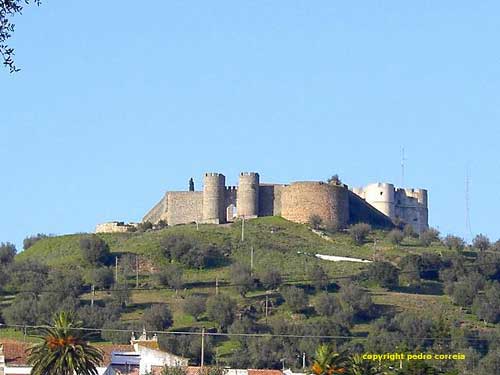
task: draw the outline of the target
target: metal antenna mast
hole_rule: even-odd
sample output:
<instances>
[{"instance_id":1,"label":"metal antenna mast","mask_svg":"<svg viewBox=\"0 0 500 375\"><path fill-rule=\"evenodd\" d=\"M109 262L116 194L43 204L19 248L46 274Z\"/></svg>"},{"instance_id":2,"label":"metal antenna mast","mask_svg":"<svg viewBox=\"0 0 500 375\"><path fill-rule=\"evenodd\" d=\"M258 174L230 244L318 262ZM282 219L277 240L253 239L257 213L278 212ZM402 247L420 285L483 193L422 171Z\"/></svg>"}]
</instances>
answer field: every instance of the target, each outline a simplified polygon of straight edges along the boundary
<instances>
[{"instance_id":1,"label":"metal antenna mast","mask_svg":"<svg viewBox=\"0 0 500 375\"><path fill-rule=\"evenodd\" d=\"M404 147L401 147L401 187L404 187L405 173L405 162L406 160L405 155L405 151Z\"/></svg>"},{"instance_id":2,"label":"metal antenna mast","mask_svg":"<svg viewBox=\"0 0 500 375\"><path fill-rule=\"evenodd\" d=\"M470 217L470 175L469 168L468 166L466 167L465 196L466 216L465 221L466 227L466 231L470 237L471 239L472 237L472 233Z\"/></svg>"}]
</instances>

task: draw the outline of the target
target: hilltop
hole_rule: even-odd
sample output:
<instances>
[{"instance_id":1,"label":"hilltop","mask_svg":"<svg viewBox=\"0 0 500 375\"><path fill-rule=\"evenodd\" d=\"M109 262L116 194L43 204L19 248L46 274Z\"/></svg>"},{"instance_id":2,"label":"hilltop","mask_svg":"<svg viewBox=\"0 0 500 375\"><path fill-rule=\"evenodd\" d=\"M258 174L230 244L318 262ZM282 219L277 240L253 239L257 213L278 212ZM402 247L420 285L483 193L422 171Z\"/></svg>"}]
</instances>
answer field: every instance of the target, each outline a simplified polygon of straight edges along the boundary
<instances>
[{"instance_id":1,"label":"hilltop","mask_svg":"<svg viewBox=\"0 0 500 375\"><path fill-rule=\"evenodd\" d=\"M118 271L122 285L129 289L130 296L120 309L113 312L118 319L104 326L113 328L140 327L153 304L166 304L172 313L171 329L178 331L198 330L202 327L223 332L289 332L301 326L309 332L346 334L356 337L349 345L364 342L381 329L379 319L405 313L434 319L445 316L448 322L457 322L471 330L495 330L496 324L485 326L469 308L464 309L445 292L445 283L435 275L426 277L423 270L417 271L417 283L407 281L409 256L414 256L415 262L437 262L443 267L453 269L453 264L444 260L459 257L466 263L475 261L479 253L471 249L460 251L449 249L440 241L432 242L430 246L422 246L418 238L406 236L399 245L388 240L388 231L372 230L361 245L356 245L347 231L329 233L323 230L314 231L306 225L291 222L278 217L264 217L245 221L242 242L242 221L223 225L181 225L142 232L120 233L101 233L96 235L109 246L110 253L109 267L114 272L115 258L118 258ZM33 260L47 265L50 270L71 271L82 275L84 287L77 297L83 306L88 305L92 297L89 288L92 277L92 266L85 261L80 248L80 240L90 237L88 233L43 238L16 256L15 264ZM238 326L224 327L203 310L197 318L187 312L186 301L194 301L191 296L209 298L216 293L216 280L221 294L236 302L235 313L242 318ZM218 249L220 256L217 262L207 267L191 267L166 256L166 243L175 247L179 241L188 241L192 247ZM366 277L370 263L336 262L319 259L314 254L350 257L392 264L400 274L400 283L389 286ZM211 341L211 354L219 360L231 364L241 350L251 350L252 341L242 342L239 338L222 338ZM172 273L172 264L178 269L182 269L182 286L176 290L158 284L157 273L167 268ZM243 274L250 266L253 259L254 284L242 293L239 282L235 282L232 267L239 263ZM263 286L260 277L271 269L277 270L281 277L281 285L270 289ZM197 349L191 344L175 342L166 338L162 343L169 348L185 347L180 353L196 360ZM114 292L100 288L94 298L96 304L104 306ZM304 305L297 308L292 306L290 293L301 291ZM137 259L139 266L139 289L134 290L136 282L135 266L129 260ZM3 299L2 305L7 311L15 296L7 294ZM341 285L348 279L353 279L362 287L358 289ZM126 336L112 337L107 335L100 340L127 341ZM323 312L321 305L332 304L332 313ZM317 269L323 270L326 274L312 280ZM269 299L269 317L265 316L263 308ZM280 366L274 357L265 366ZM321 278L328 280L322 288L316 286ZM359 301L370 301L370 307L359 306ZM19 335L10 329L2 335ZM306 345L302 350L309 352L313 348ZM7 292L15 293L15 289L6 288Z\"/></svg>"}]
</instances>

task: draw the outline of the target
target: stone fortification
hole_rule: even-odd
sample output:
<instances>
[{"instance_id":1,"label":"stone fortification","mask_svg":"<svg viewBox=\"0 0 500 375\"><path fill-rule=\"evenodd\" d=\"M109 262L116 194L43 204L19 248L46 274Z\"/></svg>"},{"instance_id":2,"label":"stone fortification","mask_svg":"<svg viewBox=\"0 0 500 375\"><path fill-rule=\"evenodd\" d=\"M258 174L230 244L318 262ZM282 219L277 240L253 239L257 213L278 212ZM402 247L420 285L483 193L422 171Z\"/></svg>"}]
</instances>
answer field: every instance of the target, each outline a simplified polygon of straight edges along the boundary
<instances>
[{"instance_id":1,"label":"stone fortification","mask_svg":"<svg viewBox=\"0 0 500 375\"><path fill-rule=\"evenodd\" d=\"M284 218L294 222L307 223L312 215L316 215L320 217L324 223L330 223L340 228L346 227L349 221L349 210L348 189L342 185L337 185L320 182L296 182L282 189L281 204L281 216Z\"/></svg>"},{"instance_id":2,"label":"stone fortification","mask_svg":"<svg viewBox=\"0 0 500 375\"><path fill-rule=\"evenodd\" d=\"M341 228L357 222L366 222L380 228L391 228L396 221L403 221L412 225L418 233L428 228L427 191L422 189L400 189L389 183L377 183L350 191L346 185L331 183L309 181L286 184L271 184L261 183L259 173L249 172L240 173L238 186L225 186L225 175L218 173L208 173L204 175L203 191L190 191L194 183L190 182L190 190L183 192L167 192L162 199L145 216L143 220L155 223L162 219L170 225L189 223L193 222L218 224L231 222L239 218L251 218L261 216L281 216L291 221L303 223L307 222L312 215L318 215L324 222Z\"/></svg>"},{"instance_id":3,"label":"stone fortification","mask_svg":"<svg viewBox=\"0 0 500 375\"><path fill-rule=\"evenodd\" d=\"M394 221L402 221L412 225L416 232L420 233L428 228L428 205L427 190L423 189L413 189L395 188L394 184L384 183L374 183L361 188L354 188L353 192L362 198L371 205Z\"/></svg>"},{"instance_id":4,"label":"stone fortification","mask_svg":"<svg viewBox=\"0 0 500 375\"><path fill-rule=\"evenodd\" d=\"M108 222L99 224L96 226L95 233L123 233L128 232L136 228L136 224L127 224L123 222L114 221L112 222Z\"/></svg>"}]
</instances>

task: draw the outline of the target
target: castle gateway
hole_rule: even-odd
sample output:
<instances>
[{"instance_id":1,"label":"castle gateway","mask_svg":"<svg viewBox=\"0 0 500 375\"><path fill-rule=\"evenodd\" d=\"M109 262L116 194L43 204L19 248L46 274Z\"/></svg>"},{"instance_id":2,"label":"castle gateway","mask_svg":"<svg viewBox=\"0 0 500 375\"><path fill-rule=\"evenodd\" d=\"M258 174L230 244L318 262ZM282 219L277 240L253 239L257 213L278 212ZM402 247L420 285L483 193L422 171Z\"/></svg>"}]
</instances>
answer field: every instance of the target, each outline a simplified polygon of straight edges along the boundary
<instances>
[{"instance_id":1,"label":"castle gateway","mask_svg":"<svg viewBox=\"0 0 500 375\"><path fill-rule=\"evenodd\" d=\"M207 172L204 176L203 191L194 191L194 185L191 179L188 191L166 192L164 196L145 216L142 220L157 224L161 219L169 225L184 224L193 222L219 224L231 222L239 218L252 218L266 216L280 216L288 220L300 223L307 223L312 215L318 215L323 222L342 228L355 223L364 222L378 228L390 228L397 222L403 222L412 225L417 234L428 228L428 214L427 191L423 189L403 189L387 183L378 183L351 190L344 184L314 181L294 182L287 184L276 184L260 183L259 173L246 172L239 174L239 186L226 186L224 174Z\"/></svg>"}]
</instances>

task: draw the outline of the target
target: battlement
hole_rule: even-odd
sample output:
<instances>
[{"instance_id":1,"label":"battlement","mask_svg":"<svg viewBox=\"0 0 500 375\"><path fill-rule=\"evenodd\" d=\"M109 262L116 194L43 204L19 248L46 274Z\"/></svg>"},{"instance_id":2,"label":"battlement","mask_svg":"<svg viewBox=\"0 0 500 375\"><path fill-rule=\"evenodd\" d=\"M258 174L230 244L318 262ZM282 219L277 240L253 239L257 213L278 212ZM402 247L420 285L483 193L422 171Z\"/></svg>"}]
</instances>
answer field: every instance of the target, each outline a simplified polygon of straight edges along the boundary
<instances>
[{"instance_id":1,"label":"battlement","mask_svg":"<svg viewBox=\"0 0 500 375\"><path fill-rule=\"evenodd\" d=\"M377 225L400 221L411 224L418 233L428 228L427 191L423 189L407 188L396 188L393 184L386 182L376 182L360 188L353 188L351 193L348 185L341 183L330 183L322 181L297 181L285 184L260 183L259 172L239 172L238 186L225 184L226 178L223 174L216 172L206 172L203 181L203 192L192 191L192 183L188 184L190 191L174 193L166 193L165 197L144 217L153 221L166 220L169 225L174 225L192 222L198 222L219 224L233 221L239 217L247 218L272 215L281 216L292 221L306 223L312 215L319 215L324 223L334 224L343 227L361 220ZM123 230L122 226L113 225L113 230ZM110 230L109 224L105 230ZM349 207L352 201L353 207Z\"/></svg>"},{"instance_id":2,"label":"battlement","mask_svg":"<svg viewBox=\"0 0 500 375\"><path fill-rule=\"evenodd\" d=\"M240 176L246 176L259 177L259 174L256 172L242 172L241 171Z\"/></svg>"}]
</instances>

